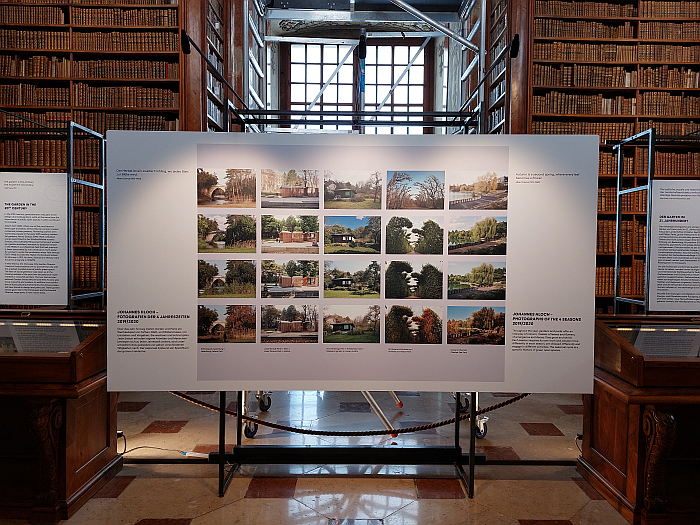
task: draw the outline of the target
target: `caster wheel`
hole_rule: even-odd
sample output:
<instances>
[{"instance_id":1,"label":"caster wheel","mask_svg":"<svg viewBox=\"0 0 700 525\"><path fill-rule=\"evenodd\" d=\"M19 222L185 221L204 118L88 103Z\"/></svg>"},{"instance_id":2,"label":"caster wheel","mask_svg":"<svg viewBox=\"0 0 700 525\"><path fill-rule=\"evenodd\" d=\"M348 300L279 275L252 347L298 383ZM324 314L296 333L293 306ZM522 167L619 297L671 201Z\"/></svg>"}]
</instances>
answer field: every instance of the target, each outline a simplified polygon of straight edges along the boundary
<instances>
[{"instance_id":1,"label":"caster wheel","mask_svg":"<svg viewBox=\"0 0 700 525\"><path fill-rule=\"evenodd\" d=\"M463 399L463 403L460 395L459 408L460 413L466 413L469 408L470 405L469 398L465 397Z\"/></svg>"},{"instance_id":2,"label":"caster wheel","mask_svg":"<svg viewBox=\"0 0 700 525\"><path fill-rule=\"evenodd\" d=\"M245 425L244 429L244 434L246 438L253 438L256 434L258 430L258 424L256 423L250 423L250 422Z\"/></svg>"},{"instance_id":3,"label":"caster wheel","mask_svg":"<svg viewBox=\"0 0 700 525\"><path fill-rule=\"evenodd\" d=\"M259 400L258 404L260 411L264 411L262 412L268 411L271 405L272 399L271 401L271 396L267 395L262 395Z\"/></svg>"},{"instance_id":4,"label":"caster wheel","mask_svg":"<svg viewBox=\"0 0 700 525\"><path fill-rule=\"evenodd\" d=\"M485 423L483 426L483 430L482 432L477 425L476 429L475 436L478 439L482 439L486 436L487 432L487 426Z\"/></svg>"}]
</instances>

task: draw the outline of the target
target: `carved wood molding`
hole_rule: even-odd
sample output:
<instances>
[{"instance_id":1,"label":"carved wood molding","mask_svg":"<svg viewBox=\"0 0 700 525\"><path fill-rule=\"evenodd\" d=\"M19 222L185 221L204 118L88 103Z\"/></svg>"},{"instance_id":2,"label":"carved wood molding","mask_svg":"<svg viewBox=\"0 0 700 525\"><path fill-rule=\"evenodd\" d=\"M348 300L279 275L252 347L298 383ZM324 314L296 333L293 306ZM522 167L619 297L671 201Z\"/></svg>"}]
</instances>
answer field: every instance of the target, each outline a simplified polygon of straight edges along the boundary
<instances>
[{"instance_id":1,"label":"carved wood molding","mask_svg":"<svg viewBox=\"0 0 700 525\"><path fill-rule=\"evenodd\" d=\"M644 471L644 495L643 504L645 509L652 512L659 512L665 509L666 501L663 495L666 465L667 460L675 442L676 432L676 422L673 415L657 409L654 405L648 405L645 409L642 422L643 430L646 437L646 453Z\"/></svg>"},{"instance_id":2,"label":"carved wood molding","mask_svg":"<svg viewBox=\"0 0 700 525\"><path fill-rule=\"evenodd\" d=\"M58 450L61 427L63 423L63 410L59 399L51 399L40 403L31 403L32 430L36 435L39 445L39 452L41 464L40 481L41 490L35 500L37 505L44 506L52 506L58 501L59 497L58 489L59 485L59 465Z\"/></svg>"}]
</instances>

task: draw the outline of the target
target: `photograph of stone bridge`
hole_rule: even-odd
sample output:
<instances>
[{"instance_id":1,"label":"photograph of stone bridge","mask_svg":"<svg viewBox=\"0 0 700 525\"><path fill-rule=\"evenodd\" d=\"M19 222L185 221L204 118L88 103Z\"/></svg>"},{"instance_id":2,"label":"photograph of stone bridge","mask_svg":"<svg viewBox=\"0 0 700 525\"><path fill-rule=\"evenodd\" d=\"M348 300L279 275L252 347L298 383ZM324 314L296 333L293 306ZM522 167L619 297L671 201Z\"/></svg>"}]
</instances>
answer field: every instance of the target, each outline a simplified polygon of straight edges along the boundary
<instances>
[{"instance_id":1,"label":"photograph of stone bridge","mask_svg":"<svg viewBox=\"0 0 700 525\"><path fill-rule=\"evenodd\" d=\"M256 204L256 170L250 169L225 169L197 168L197 205L206 207L221 206L244 208L254 208Z\"/></svg>"}]
</instances>

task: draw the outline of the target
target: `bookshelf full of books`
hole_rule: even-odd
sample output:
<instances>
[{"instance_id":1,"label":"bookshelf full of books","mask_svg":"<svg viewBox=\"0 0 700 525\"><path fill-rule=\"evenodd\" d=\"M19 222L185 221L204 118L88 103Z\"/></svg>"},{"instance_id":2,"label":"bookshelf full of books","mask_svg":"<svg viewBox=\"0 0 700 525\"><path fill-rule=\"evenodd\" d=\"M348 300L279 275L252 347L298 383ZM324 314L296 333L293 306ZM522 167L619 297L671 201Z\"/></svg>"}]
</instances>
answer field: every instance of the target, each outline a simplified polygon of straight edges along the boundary
<instances>
[{"instance_id":1,"label":"bookshelf full of books","mask_svg":"<svg viewBox=\"0 0 700 525\"><path fill-rule=\"evenodd\" d=\"M465 46L461 46L461 56L459 61L461 65L460 76L460 98L462 110L472 112L478 109L480 102L483 108L483 101L479 98L483 96L484 86L480 88L481 94L473 95L474 91L481 80L484 70L485 53L482 44L485 40L484 18L486 14L481 12L488 9L484 2L467 2L460 12L461 30L461 36L480 47L482 52L478 53ZM480 128L470 127L467 131L468 133L483 132L485 126L483 122L478 122Z\"/></svg>"},{"instance_id":2,"label":"bookshelf full of books","mask_svg":"<svg viewBox=\"0 0 700 525\"><path fill-rule=\"evenodd\" d=\"M225 37L226 33L225 16L225 7L223 2L219 0L206 0L204 5L206 12L205 20L206 42L206 53L211 65L205 63L206 87L206 130L211 131L228 131L226 119L227 109L226 103L227 99L225 85L219 80L218 75L225 77L226 60Z\"/></svg>"},{"instance_id":3,"label":"bookshelf full of books","mask_svg":"<svg viewBox=\"0 0 700 525\"><path fill-rule=\"evenodd\" d=\"M614 292L615 234L617 159L611 143L653 127L659 135L683 135L700 130L700 2L639 0L591 1L535 0L530 24L529 93L527 98L528 132L539 134L598 134L600 138L596 307L598 314L612 313ZM644 298L646 221L646 191L624 195L621 226L622 244L621 292L624 297L639 299ZM668 142L656 147L655 176L673 178L699 175L698 151ZM645 185L648 171L648 150L644 147L626 147L623 161L625 189Z\"/></svg>"},{"instance_id":4,"label":"bookshelf full of books","mask_svg":"<svg viewBox=\"0 0 700 525\"><path fill-rule=\"evenodd\" d=\"M507 88L509 84L508 65L509 59L507 54L500 58L486 80L486 87L485 103L486 107L485 124L486 132L492 134L504 134L508 128L507 121L508 110L507 103ZM508 31L508 0L491 0L488 16L489 27L488 36L487 67L492 67L497 56L509 44Z\"/></svg>"},{"instance_id":5,"label":"bookshelf full of books","mask_svg":"<svg viewBox=\"0 0 700 525\"><path fill-rule=\"evenodd\" d=\"M179 130L181 81L180 68L180 7L177 0L35 0L27 3L14 0L0 0L0 107L29 120L51 128L63 128L70 120L103 134L109 129L158 130ZM57 172L67 172L67 146L65 137L38 134L34 123L0 112L0 127L13 129L0 135L0 169L5 171L34 170ZM95 188L75 185L74 200L74 289L78 292L97 288L98 228L100 199ZM98 183L99 168L98 141L89 139L75 140L74 170L76 178Z\"/></svg>"}]
</instances>

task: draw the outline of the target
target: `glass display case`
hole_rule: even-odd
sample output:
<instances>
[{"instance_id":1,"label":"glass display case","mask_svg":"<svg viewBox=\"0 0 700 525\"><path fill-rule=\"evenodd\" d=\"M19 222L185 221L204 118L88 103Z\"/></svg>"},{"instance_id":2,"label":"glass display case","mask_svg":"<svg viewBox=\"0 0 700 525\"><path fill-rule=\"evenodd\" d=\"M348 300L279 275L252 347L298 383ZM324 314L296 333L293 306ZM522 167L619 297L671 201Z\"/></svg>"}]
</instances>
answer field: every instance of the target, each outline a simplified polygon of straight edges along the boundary
<instances>
[{"instance_id":1,"label":"glass display case","mask_svg":"<svg viewBox=\"0 0 700 525\"><path fill-rule=\"evenodd\" d=\"M19 312L9 312L0 316L0 518L18 518L40 523L55 523L68 518L109 479L121 469L122 461L116 450L116 414L117 394L106 392L106 323L104 313L93 314L58 311L28 310Z\"/></svg>"},{"instance_id":2,"label":"glass display case","mask_svg":"<svg viewBox=\"0 0 700 525\"><path fill-rule=\"evenodd\" d=\"M622 317L604 322L600 321L596 324L595 345L595 366L600 368L635 386L679 387L684 386L700 387L700 319L669 317L644 318Z\"/></svg>"},{"instance_id":3,"label":"glass display case","mask_svg":"<svg viewBox=\"0 0 700 525\"><path fill-rule=\"evenodd\" d=\"M700 484L700 452L696 446L700 425L700 318L663 316L618 316L597 320L595 336L595 369L593 394L584 396L584 426L583 445L578 467L579 472L633 524L667 523L680 524L700 523L700 499L697 495Z\"/></svg>"}]
</instances>

